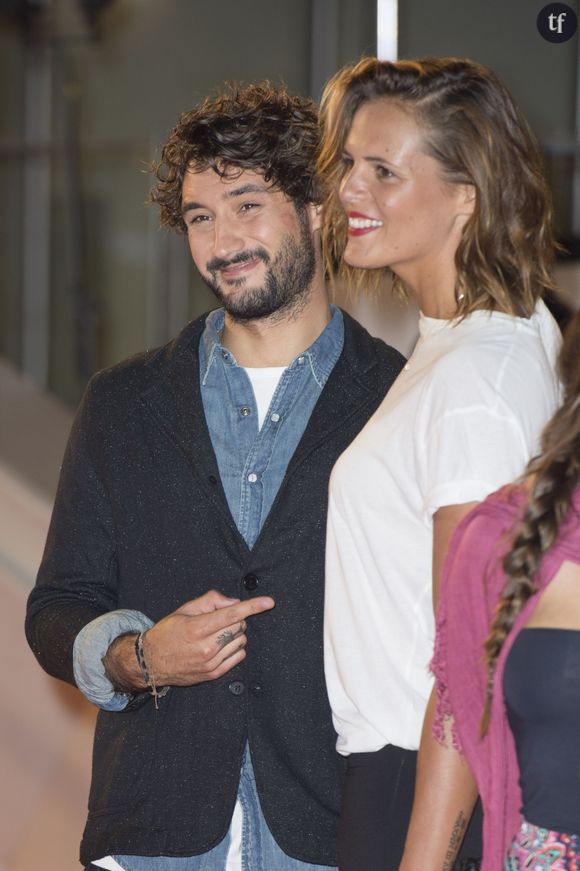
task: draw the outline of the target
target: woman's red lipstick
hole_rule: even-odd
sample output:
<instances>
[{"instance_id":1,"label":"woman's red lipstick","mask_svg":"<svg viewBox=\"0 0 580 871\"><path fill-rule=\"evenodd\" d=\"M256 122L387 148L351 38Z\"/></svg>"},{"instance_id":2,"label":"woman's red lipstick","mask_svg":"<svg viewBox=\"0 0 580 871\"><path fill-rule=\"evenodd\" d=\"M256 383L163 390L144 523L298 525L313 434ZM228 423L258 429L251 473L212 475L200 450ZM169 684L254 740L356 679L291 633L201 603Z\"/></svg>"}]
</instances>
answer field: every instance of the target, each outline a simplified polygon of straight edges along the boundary
<instances>
[{"instance_id":1,"label":"woman's red lipstick","mask_svg":"<svg viewBox=\"0 0 580 871\"><path fill-rule=\"evenodd\" d=\"M380 221L364 214L354 211L349 211L347 214L349 222L348 231L348 236L359 236L367 234L374 231L382 226L382 221Z\"/></svg>"}]
</instances>

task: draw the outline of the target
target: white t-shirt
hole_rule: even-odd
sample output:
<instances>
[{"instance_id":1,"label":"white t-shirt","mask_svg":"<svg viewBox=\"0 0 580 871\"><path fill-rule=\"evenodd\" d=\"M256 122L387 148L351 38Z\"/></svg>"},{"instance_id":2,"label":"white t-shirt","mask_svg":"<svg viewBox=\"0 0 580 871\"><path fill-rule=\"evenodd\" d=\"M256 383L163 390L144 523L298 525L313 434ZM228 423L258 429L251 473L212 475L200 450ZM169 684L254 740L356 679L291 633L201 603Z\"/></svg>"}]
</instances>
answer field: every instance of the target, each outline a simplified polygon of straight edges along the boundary
<instances>
[{"instance_id":1,"label":"white t-shirt","mask_svg":"<svg viewBox=\"0 0 580 871\"><path fill-rule=\"evenodd\" d=\"M521 475L531 455L537 451L540 431L557 406L559 390L554 368L560 341L558 328L542 302L529 320L500 313L475 312L459 323L420 316L420 337L413 354L375 414L338 461L331 475L328 521L325 620L325 671L340 753L376 751L387 744L417 750L423 718L433 679L428 670L434 636L432 597L432 549L433 515L440 507L480 500L503 484Z\"/></svg>"},{"instance_id":2,"label":"white t-shirt","mask_svg":"<svg viewBox=\"0 0 580 871\"><path fill-rule=\"evenodd\" d=\"M275 391L286 367L245 367L245 370L251 382L256 402L258 414L258 428L261 429L263 423L273 397Z\"/></svg>"}]
</instances>

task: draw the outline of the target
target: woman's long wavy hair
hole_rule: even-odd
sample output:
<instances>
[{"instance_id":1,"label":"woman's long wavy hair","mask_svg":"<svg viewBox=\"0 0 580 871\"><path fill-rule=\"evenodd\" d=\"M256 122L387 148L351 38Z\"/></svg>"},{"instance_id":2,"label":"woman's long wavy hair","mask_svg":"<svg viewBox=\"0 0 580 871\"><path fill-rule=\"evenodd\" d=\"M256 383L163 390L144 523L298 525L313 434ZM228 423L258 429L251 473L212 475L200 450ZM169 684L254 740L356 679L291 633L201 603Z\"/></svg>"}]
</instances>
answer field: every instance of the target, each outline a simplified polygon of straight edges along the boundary
<instances>
[{"instance_id":1,"label":"woman's long wavy hair","mask_svg":"<svg viewBox=\"0 0 580 871\"><path fill-rule=\"evenodd\" d=\"M342 257L347 237L347 219L337 193L346 170L342 153L355 113L365 103L386 99L411 112L424 133L424 151L439 162L443 179L451 183L474 185L476 196L476 209L466 225L456 255L456 298L460 300L456 314L461 317L476 309L498 310L518 316L529 316L545 290L554 288L551 270L556 244L553 237L551 199L543 174L540 156L534 137L505 87L490 69L465 59L435 58L389 62L369 57L339 71L328 83L322 98L323 145L318 165L325 191L323 243L327 268L357 285L373 283L385 270L355 270L344 264ZM402 282L395 276L395 288L404 293Z\"/></svg>"},{"instance_id":2,"label":"woman's long wavy hair","mask_svg":"<svg viewBox=\"0 0 580 871\"><path fill-rule=\"evenodd\" d=\"M521 523L503 563L506 582L500 599L495 609L489 634L484 647L488 675L486 703L481 722L481 735L485 734L489 725L494 679L498 657L517 616L526 602L537 590L535 581L543 556L555 542L560 528L569 511L574 492L580 485L580 312L569 323L559 361L559 368L564 388L564 402L543 431L540 454L530 462L526 474L532 485Z\"/></svg>"}]
</instances>

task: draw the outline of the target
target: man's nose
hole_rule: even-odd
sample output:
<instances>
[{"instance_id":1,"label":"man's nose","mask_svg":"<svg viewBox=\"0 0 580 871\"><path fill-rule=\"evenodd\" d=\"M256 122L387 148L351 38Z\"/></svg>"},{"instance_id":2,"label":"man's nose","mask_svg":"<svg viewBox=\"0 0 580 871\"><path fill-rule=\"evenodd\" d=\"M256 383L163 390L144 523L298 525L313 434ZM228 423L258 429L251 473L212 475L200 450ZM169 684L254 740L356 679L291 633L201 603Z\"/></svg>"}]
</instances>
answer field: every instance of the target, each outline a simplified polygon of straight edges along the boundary
<instances>
[{"instance_id":1,"label":"man's nose","mask_svg":"<svg viewBox=\"0 0 580 871\"><path fill-rule=\"evenodd\" d=\"M214 256L224 259L228 258L244 249L245 244L245 240L235 223L225 218L220 220L216 220L214 228Z\"/></svg>"}]
</instances>

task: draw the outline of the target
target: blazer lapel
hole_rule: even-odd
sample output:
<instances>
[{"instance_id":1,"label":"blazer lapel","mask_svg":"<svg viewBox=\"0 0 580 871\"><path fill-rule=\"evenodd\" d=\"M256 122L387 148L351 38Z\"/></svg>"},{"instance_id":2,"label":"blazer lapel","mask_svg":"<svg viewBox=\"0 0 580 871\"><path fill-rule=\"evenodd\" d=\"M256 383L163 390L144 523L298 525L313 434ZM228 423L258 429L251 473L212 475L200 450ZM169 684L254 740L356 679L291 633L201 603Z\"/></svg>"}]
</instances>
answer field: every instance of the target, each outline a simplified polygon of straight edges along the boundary
<instances>
[{"instance_id":1,"label":"blazer lapel","mask_svg":"<svg viewBox=\"0 0 580 871\"><path fill-rule=\"evenodd\" d=\"M227 522L239 543L247 550L247 546L232 517L222 485L218 466L204 413L199 374L199 341L205 322L205 316L187 327L163 352L165 356L160 362L160 371L156 373L153 385L142 394L141 401L147 414L164 433L185 455L198 485Z\"/></svg>"},{"instance_id":2,"label":"blazer lapel","mask_svg":"<svg viewBox=\"0 0 580 871\"><path fill-rule=\"evenodd\" d=\"M343 313L345 320L345 341L343 351L333 369L313 411L302 438L288 466L286 477L292 474L308 455L337 430L348 426L351 418L360 414L364 407L373 402L377 403L377 361L371 338L347 315Z\"/></svg>"}]
</instances>

